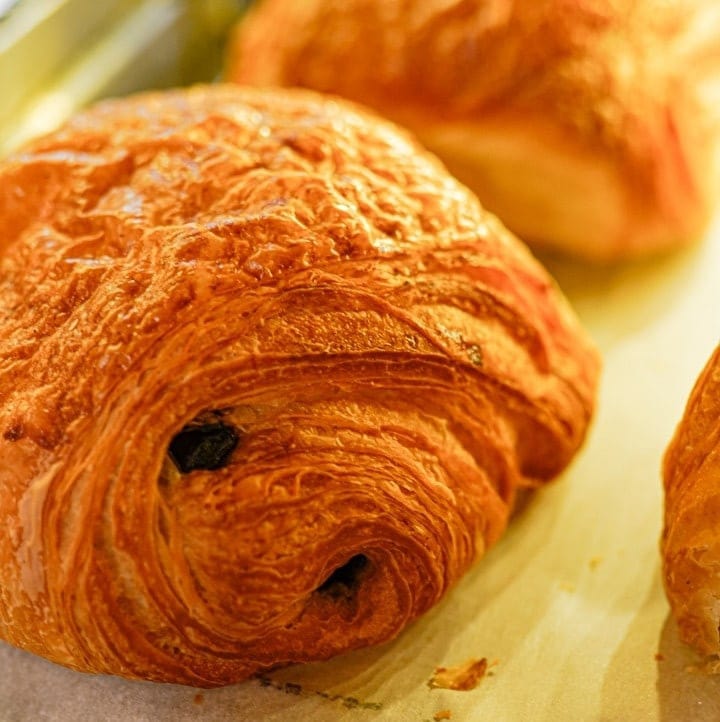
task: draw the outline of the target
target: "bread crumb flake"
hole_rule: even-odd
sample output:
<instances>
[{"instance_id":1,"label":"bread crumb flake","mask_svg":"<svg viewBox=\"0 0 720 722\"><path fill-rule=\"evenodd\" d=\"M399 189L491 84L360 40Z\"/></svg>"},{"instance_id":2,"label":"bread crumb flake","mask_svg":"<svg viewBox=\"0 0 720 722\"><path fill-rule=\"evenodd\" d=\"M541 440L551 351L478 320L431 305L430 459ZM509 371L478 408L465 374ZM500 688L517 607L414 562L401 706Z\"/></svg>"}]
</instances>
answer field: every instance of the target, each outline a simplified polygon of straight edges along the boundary
<instances>
[{"instance_id":1,"label":"bread crumb flake","mask_svg":"<svg viewBox=\"0 0 720 722\"><path fill-rule=\"evenodd\" d=\"M471 659L460 665L453 667L437 667L433 676L427 683L431 689L440 688L461 691L468 691L474 689L485 676L488 671L488 659L484 657L480 659ZM493 661L493 665L497 663Z\"/></svg>"}]
</instances>

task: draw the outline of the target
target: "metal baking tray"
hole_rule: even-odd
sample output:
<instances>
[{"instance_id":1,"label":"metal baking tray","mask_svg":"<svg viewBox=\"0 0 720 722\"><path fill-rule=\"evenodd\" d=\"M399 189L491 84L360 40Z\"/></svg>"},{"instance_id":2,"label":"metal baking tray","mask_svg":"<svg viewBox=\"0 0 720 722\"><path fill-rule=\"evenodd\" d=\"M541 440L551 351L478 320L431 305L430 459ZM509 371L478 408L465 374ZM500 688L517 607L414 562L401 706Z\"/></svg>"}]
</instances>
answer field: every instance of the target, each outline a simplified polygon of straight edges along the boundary
<instances>
[{"instance_id":1,"label":"metal baking tray","mask_svg":"<svg viewBox=\"0 0 720 722\"><path fill-rule=\"evenodd\" d=\"M52 129L80 107L98 98L126 94L137 90L187 84L216 78L221 64L223 45L229 27L241 14L248 2L240 0L78 0L0 0L0 142L0 155L28 138Z\"/></svg>"}]
</instances>

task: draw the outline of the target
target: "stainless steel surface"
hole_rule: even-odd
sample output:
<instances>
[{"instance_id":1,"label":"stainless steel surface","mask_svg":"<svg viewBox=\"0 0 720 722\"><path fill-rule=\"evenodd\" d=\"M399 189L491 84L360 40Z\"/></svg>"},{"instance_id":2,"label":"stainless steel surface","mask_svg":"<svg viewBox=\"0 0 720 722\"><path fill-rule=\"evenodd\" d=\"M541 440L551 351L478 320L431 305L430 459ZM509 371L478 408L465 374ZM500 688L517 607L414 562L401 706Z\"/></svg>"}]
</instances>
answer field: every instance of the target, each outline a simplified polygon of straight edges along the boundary
<instances>
[{"instance_id":1,"label":"stainless steel surface","mask_svg":"<svg viewBox=\"0 0 720 722\"><path fill-rule=\"evenodd\" d=\"M223 43L228 27L239 15L245 3L239 0L44 0L22 0L0 24L0 91L3 101L0 105L0 154L32 136L50 130L79 108L97 98L128 93L147 88L158 88L216 79L220 67Z\"/></svg>"}]
</instances>

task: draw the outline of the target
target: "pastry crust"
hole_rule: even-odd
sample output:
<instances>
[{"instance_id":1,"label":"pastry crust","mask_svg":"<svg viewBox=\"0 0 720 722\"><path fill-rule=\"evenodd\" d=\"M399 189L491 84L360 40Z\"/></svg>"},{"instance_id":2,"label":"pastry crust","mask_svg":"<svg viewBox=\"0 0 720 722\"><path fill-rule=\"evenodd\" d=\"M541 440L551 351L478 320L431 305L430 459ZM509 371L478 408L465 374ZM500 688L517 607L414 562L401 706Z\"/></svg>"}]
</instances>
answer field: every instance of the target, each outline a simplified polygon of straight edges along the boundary
<instances>
[{"instance_id":1,"label":"pastry crust","mask_svg":"<svg viewBox=\"0 0 720 722\"><path fill-rule=\"evenodd\" d=\"M683 417L667 450L664 461L665 503L665 523L662 541L665 588L683 640L704 655L720 655L720 575L717 568L720 563L720 541L717 534L720 515L720 492L717 487L720 476L720 429L719 416L720 390L720 348L718 346L701 373L691 394Z\"/></svg>"},{"instance_id":2,"label":"pastry crust","mask_svg":"<svg viewBox=\"0 0 720 722\"><path fill-rule=\"evenodd\" d=\"M716 101L720 58L720 10L709 0L349 0L345 2L261 0L238 27L230 46L226 77L243 83L302 86L339 94L367 104L412 130L509 228L533 245L555 249L594 261L613 261L670 249L697 237L707 221L717 114L710 111Z\"/></svg>"},{"instance_id":3,"label":"pastry crust","mask_svg":"<svg viewBox=\"0 0 720 722\"><path fill-rule=\"evenodd\" d=\"M0 636L19 646L76 669L203 686L226 684L279 664L318 659L391 638L438 599L498 537L507 523L518 489L543 483L563 470L584 439L594 403L599 358L554 283L524 247L427 153L397 128L346 103L303 91L267 91L219 85L103 102L0 164L0 452Z\"/></svg>"}]
</instances>

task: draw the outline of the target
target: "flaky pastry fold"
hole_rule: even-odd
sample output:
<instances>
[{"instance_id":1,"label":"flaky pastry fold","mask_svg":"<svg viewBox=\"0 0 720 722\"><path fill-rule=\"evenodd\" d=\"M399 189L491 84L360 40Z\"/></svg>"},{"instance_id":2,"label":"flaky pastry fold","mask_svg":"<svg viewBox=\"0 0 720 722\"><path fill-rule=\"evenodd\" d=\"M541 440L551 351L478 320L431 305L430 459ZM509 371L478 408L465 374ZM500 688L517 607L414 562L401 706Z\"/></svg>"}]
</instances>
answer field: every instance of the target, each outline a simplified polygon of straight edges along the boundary
<instances>
[{"instance_id":1,"label":"flaky pastry fold","mask_svg":"<svg viewBox=\"0 0 720 722\"><path fill-rule=\"evenodd\" d=\"M276 665L318 659L391 638L434 603L501 534L519 489L539 485L562 471L582 442L594 406L598 356L550 277L519 242L405 132L347 103L305 91L268 91L218 85L103 102L8 158L0 168L0 637L74 669L205 686L227 684Z\"/></svg>"},{"instance_id":2,"label":"flaky pastry fold","mask_svg":"<svg viewBox=\"0 0 720 722\"><path fill-rule=\"evenodd\" d=\"M720 655L720 541L717 536L720 525L720 425L719 421L720 399L720 346L711 356L696 382L683 415L665 455L663 468L664 474L665 502L664 529L661 544L666 592L683 641L692 646L703 655ZM709 668L720 669L720 664L711 662Z\"/></svg>"}]
</instances>

